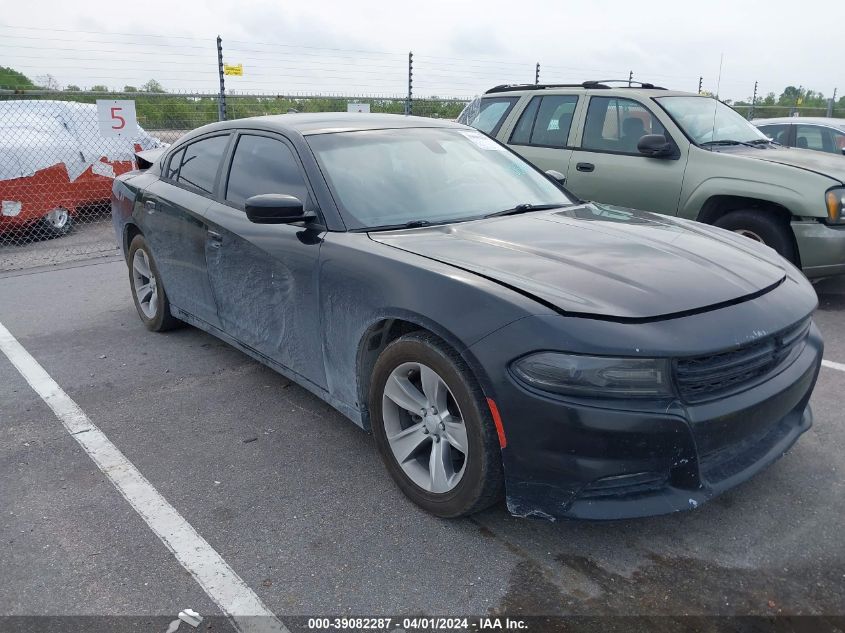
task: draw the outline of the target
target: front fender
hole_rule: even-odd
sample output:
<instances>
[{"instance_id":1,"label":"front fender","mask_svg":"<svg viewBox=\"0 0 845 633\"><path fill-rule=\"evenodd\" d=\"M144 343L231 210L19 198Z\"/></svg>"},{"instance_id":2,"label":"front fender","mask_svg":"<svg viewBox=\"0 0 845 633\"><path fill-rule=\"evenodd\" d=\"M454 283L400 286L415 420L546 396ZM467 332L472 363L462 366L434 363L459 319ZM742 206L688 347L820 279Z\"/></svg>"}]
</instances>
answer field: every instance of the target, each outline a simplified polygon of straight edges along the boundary
<instances>
[{"instance_id":1,"label":"front fender","mask_svg":"<svg viewBox=\"0 0 845 633\"><path fill-rule=\"evenodd\" d=\"M532 314L554 314L549 309L492 281L436 261L372 241L365 233L328 233L322 248L319 273L320 315L323 338L322 352L326 371L327 387L332 399L344 403L354 410L365 411L366 392L361 379L361 372L368 372L368 364L361 362L369 335L389 321L398 319L415 324L436 334L462 355L484 388L487 379L480 365L468 348L475 342L514 321ZM362 415L361 426L367 426Z\"/></svg>"}]
</instances>

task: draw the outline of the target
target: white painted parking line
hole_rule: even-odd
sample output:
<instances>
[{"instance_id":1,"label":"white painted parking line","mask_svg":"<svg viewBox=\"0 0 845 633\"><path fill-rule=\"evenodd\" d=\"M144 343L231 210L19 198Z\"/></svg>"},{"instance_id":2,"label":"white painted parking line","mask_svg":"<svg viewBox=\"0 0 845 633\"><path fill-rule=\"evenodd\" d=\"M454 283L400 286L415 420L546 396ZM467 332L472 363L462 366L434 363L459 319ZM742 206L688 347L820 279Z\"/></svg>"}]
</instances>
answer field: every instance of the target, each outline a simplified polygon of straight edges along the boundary
<instances>
[{"instance_id":1,"label":"white painted parking line","mask_svg":"<svg viewBox=\"0 0 845 633\"><path fill-rule=\"evenodd\" d=\"M230 619L237 630L243 633L288 633L287 629L225 561L167 501L61 388L0 322L0 349L34 390L54 412L67 431L88 454L98 467L208 595Z\"/></svg>"},{"instance_id":2,"label":"white painted parking line","mask_svg":"<svg viewBox=\"0 0 845 633\"><path fill-rule=\"evenodd\" d=\"M822 366L841 371L845 371L845 364L835 362L827 360L822 360Z\"/></svg>"}]
</instances>

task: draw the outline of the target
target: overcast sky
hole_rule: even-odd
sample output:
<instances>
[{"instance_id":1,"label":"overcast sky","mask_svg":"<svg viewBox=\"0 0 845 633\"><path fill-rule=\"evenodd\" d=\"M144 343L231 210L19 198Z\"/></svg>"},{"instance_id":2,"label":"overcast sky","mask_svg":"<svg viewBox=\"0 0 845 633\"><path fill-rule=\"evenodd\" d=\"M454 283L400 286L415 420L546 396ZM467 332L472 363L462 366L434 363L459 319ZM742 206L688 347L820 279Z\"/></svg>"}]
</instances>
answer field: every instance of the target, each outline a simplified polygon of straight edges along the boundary
<instances>
[{"instance_id":1,"label":"overcast sky","mask_svg":"<svg viewBox=\"0 0 845 633\"><path fill-rule=\"evenodd\" d=\"M534 63L540 61L542 82L624 78L631 69L635 79L695 91L701 74L705 89L716 91L721 55L725 55L719 96L733 99L749 97L757 79L761 95L793 83L831 95L834 88L845 90L845 53L842 48L845 0L742 2L738 1L587 0L582 2L541 0L453 2L433 0L417 3L360 0L293 2L250 0L145 0L131 3L71 2L63 0L6 3L0 28L0 65L9 65L32 77L50 73L63 85L124 87L156 78L169 90L216 90L216 34L223 36L225 62L244 64L244 78L227 77L227 89L292 93L352 93L405 94L407 51L415 55L414 91L419 95L467 96L501 82L534 82Z\"/></svg>"}]
</instances>

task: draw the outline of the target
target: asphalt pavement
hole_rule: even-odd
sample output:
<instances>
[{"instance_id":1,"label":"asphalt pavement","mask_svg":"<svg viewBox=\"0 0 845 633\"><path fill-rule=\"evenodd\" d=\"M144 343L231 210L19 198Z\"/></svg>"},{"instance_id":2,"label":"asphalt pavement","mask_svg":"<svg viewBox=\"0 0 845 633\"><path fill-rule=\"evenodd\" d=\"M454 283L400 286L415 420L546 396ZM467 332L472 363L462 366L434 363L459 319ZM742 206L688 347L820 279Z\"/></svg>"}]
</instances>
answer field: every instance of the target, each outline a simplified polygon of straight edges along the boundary
<instances>
[{"instance_id":1,"label":"asphalt pavement","mask_svg":"<svg viewBox=\"0 0 845 633\"><path fill-rule=\"evenodd\" d=\"M125 263L113 259L0 274L0 321L151 484L282 621L292 615L449 614L593 614L706 615L845 614L845 429L842 410L845 370L823 367L813 398L815 425L785 457L750 481L691 512L633 521L594 523L513 518L501 505L469 519L446 521L429 516L405 499L384 471L371 438L316 397L211 336L190 327L159 335L143 329L131 300ZM0 355L0 571L0 615L173 615L188 606L209 617L221 611L64 428L56 416L4 356ZM845 364L845 279L818 283L820 302L816 320L826 339L826 360Z\"/></svg>"}]
</instances>

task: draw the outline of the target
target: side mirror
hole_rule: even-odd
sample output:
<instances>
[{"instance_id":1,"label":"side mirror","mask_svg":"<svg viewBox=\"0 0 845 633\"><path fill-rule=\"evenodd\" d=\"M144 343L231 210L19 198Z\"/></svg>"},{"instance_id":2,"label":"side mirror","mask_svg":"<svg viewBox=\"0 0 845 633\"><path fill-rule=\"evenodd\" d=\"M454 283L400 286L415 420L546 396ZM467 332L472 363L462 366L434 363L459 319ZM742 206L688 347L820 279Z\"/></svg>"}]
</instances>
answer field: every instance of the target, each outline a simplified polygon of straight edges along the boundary
<instances>
[{"instance_id":1,"label":"side mirror","mask_svg":"<svg viewBox=\"0 0 845 633\"><path fill-rule=\"evenodd\" d=\"M651 134L642 136L639 140L637 146L638 151L645 156L657 158L673 155L674 151L673 145L669 143L664 135Z\"/></svg>"},{"instance_id":2,"label":"side mirror","mask_svg":"<svg viewBox=\"0 0 845 633\"><path fill-rule=\"evenodd\" d=\"M285 224L313 220L316 216L304 213L303 204L297 197L281 194L262 194L250 197L245 202L245 211L248 218L251 222L261 224Z\"/></svg>"},{"instance_id":3,"label":"side mirror","mask_svg":"<svg viewBox=\"0 0 845 633\"><path fill-rule=\"evenodd\" d=\"M551 169L545 171L545 173L548 177L552 179L561 185L565 185L566 178L563 174L558 171Z\"/></svg>"}]
</instances>

